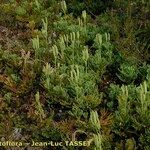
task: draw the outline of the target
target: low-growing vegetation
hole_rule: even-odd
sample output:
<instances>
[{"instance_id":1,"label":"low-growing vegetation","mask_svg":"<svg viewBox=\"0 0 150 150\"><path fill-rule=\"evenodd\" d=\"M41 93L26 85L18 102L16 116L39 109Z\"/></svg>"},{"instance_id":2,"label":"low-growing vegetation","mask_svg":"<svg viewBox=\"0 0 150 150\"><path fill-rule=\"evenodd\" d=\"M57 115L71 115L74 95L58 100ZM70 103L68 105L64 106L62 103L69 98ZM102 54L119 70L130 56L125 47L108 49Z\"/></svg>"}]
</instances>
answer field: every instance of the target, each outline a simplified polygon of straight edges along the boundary
<instances>
[{"instance_id":1,"label":"low-growing vegetation","mask_svg":"<svg viewBox=\"0 0 150 150\"><path fill-rule=\"evenodd\" d=\"M1 12L0 17L0 120L0 141L20 141L24 143L29 143L33 141L46 142L50 141L54 142L77 141L86 141L90 142L86 146L75 144L56 146L49 145L36 147L26 144L19 147L7 146L0 145L0 149L9 150L13 149L34 150L38 149L46 150L50 149L59 150L150 150L150 44L150 22L149 18L150 14L150 3L147 1L134 0L136 1L106 0L85 1L71 0L62 1L60 0L9 0L7 1L2 1L0 7Z\"/></svg>"}]
</instances>

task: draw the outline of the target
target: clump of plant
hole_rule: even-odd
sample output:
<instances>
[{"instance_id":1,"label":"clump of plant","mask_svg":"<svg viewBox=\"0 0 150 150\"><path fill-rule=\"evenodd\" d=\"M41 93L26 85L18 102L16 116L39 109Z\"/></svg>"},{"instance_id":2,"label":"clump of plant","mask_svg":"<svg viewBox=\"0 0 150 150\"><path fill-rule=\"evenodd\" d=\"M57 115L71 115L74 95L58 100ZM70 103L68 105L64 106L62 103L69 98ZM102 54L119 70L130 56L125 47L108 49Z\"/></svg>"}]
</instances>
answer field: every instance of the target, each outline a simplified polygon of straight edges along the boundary
<instances>
[{"instance_id":1,"label":"clump of plant","mask_svg":"<svg viewBox=\"0 0 150 150\"><path fill-rule=\"evenodd\" d=\"M149 129L150 123L150 105L149 101L150 97L150 69L148 63L148 40L148 21L147 16L149 11L147 3L143 1L130 2L126 1L122 2L117 0L112 3L101 1L100 3L89 1L84 3L75 1L41 1L37 0L33 1L28 0L24 1L15 0L10 2L2 2L1 8L2 12L0 19L2 26L0 26L0 42L2 41L0 48L0 85L1 89L0 94L0 138L6 137L6 139L12 138L20 133L23 137L25 133L27 141L31 138L37 141L45 141L86 140L90 142L90 146L83 149L92 149L96 150L109 149L149 149L150 137L150 133ZM63 149L82 149L81 147L63 147ZM110 4L112 9L105 8ZM103 8L100 10L96 10L97 7ZM74 4L79 4L77 8ZM76 9L81 11L76 13ZM104 14L102 10L107 10ZM101 13L103 13L99 16L95 15ZM143 55L147 53L147 58Z\"/></svg>"},{"instance_id":2,"label":"clump of plant","mask_svg":"<svg viewBox=\"0 0 150 150\"><path fill-rule=\"evenodd\" d=\"M125 83L129 83L134 82L138 75L138 70L136 66L134 65L132 65L128 63L125 63L121 64L119 71L119 74L117 74L118 78L123 82Z\"/></svg>"}]
</instances>

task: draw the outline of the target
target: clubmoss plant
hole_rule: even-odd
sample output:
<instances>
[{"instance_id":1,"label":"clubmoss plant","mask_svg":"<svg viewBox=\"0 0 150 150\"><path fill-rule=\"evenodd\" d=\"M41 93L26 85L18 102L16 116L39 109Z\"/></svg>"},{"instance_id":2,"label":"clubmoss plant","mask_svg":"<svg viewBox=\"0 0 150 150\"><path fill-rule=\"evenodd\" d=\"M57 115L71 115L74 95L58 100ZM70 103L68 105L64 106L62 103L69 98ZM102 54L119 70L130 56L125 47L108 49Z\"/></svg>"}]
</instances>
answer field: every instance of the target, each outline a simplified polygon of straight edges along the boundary
<instances>
[{"instance_id":1,"label":"clubmoss plant","mask_svg":"<svg viewBox=\"0 0 150 150\"><path fill-rule=\"evenodd\" d=\"M27 68L27 61L29 60L30 56L30 51L27 52L27 53L23 50L22 49L21 56L23 60L23 67L25 72Z\"/></svg>"},{"instance_id":2,"label":"clubmoss plant","mask_svg":"<svg viewBox=\"0 0 150 150\"><path fill-rule=\"evenodd\" d=\"M129 94L128 96L128 90L127 86L124 86L124 84L121 88L121 92L119 96L118 97L118 104L119 114L122 120L123 121L127 121L128 119L127 118L129 117L128 114L129 116L128 112L129 108L128 107L128 98Z\"/></svg>"},{"instance_id":3,"label":"clubmoss plant","mask_svg":"<svg viewBox=\"0 0 150 150\"><path fill-rule=\"evenodd\" d=\"M96 134L94 134L93 137L93 139L95 146L94 150L103 150L102 145L102 135L101 137L100 133Z\"/></svg>"},{"instance_id":4,"label":"clubmoss plant","mask_svg":"<svg viewBox=\"0 0 150 150\"><path fill-rule=\"evenodd\" d=\"M87 15L85 10L83 11L82 12L82 16L84 24L86 27L86 23Z\"/></svg>"},{"instance_id":5,"label":"clubmoss plant","mask_svg":"<svg viewBox=\"0 0 150 150\"><path fill-rule=\"evenodd\" d=\"M101 57L101 53L102 39L102 35L101 34L97 34L94 40L95 44L95 45L98 49L100 52L99 51L100 55L99 56L101 60L102 55Z\"/></svg>"},{"instance_id":6,"label":"clubmoss plant","mask_svg":"<svg viewBox=\"0 0 150 150\"><path fill-rule=\"evenodd\" d=\"M85 10L83 12L82 10L82 15L84 27L84 31L86 36L87 36L87 24L86 26L87 22L86 24L87 16L87 14Z\"/></svg>"},{"instance_id":7,"label":"clubmoss plant","mask_svg":"<svg viewBox=\"0 0 150 150\"><path fill-rule=\"evenodd\" d=\"M89 124L94 133L93 136L94 146L94 150L102 150L102 137L101 133L100 129L101 131L101 126L97 111L93 111L93 109L90 113Z\"/></svg>"},{"instance_id":8,"label":"clubmoss plant","mask_svg":"<svg viewBox=\"0 0 150 150\"><path fill-rule=\"evenodd\" d=\"M57 66L58 54L59 54L57 45L53 45L52 50L54 57L55 62L54 60L55 63L55 68Z\"/></svg>"},{"instance_id":9,"label":"clubmoss plant","mask_svg":"<svg viewBox=\"0 0 150 150\"><path fill-rule=\"evenodd\" d=\"M68 43L68 36L63 35L65 36L63 37L64 36L60 36L59 41L58 40L61 52L61 55L60 53L61 56L62 61L64 59L64 55L65 53L64 52L66 48L66 46Z\"/></svg>"},{"instance_id":10,"label":"clubmoss plant","mask_svg":"<svg viewBox=\"0 0 150 150\"><path fill-rule=\"evenodd\" d=\"M66 16L67 10L67 6L65 1L61 1L61 7L63 11L63 12Z\"/></svg>"},{"instance_id":11,"label":"clubmoss plant","mask_svg":"<svg viewBox=\"0 0 150 150\"><path fill-rule=\"evenodd\" d=\"M147 74L146 78L148 86L148 90L150 90L150 64L147 69Z\"/></svg>"},{"instance_id":12,"label":"clubmoss plant","mask_svg":"<svg viewBox=\"0 0 150 150\"><path fill-rule=\"evenodd\" d=\"M73 83L74 80L77 85L78 83L80 78L79 67L78 65L72 65L71 68L71 73L70 71L71 75L70 78Z\"/></svg>"},{"instance_id":13,"label":"clubmoss plant","mask_svg":"<svg viewBox=\"0 0 150 150\"><path fill-rule=\"evenodd\" d=\"M38 0L35 0L35 4L38 10L40 10L40 4Z\"/></svg>"},{"instance_id":14,"label":"clubmoss plant","mask_svg":"<svg viewBox=\"0 0 150 150\"><path fill-rule=\"evenodd\" d=\"M45 19L42 19L42 23L43 23L43 28L41 29L41 31L44 36L46 40L46 44L47 44L47 46L48 46L48 20L47 17ZM48 47L47 47L48 48Z\"/></svg>"},{"instance_id":15,"label":"clubmoss plant","mask_svg":"<svg viewBox=\"0 0 150 150\"><path fill-rule=\"evenodd\" d=\"M110 40L110 34L109 33L105 33L106 42L109 42Z\"/></svg>"},{"instance_id":16,"label":"clubmoss plant","mask_svg":"<svg viewBox=\"0 0 150 150\"><path fill-rule=\"evenodd\" d=\"M53 70L49 63L46 63L46 66L43 67L43 71L45 78L45 80L44 85L46 89L51 90L50 76L53 71Z\"/></svg>"},{"instance_id":17,"label":"clubmoss plant","mask_svg":"<svg viewBox=\"0 0 150 150\"><path fill-rule=\"evenodd\" d=\"M144 81L144 83L140 85L140 87L136 90L138 90L137 93L138 91L139 101L140 107L137 108L137 112L140 114L140 118L150 119L149 111L150 112L149 110L150 104L149 98L150 100L150 92L148 91L148 87L146 86L148 86L146 81Z\"/></svg>"},{"instance_id":18,"label":"clubmoss plant","mask_svg":"<svg viewBox=\"0 0 150 150\"><path fill-rule=\"evenodd\" d=\"M76 120L80 120L83 115L84 117L84 111L80 108L78 108L80 107L74 104L72 107L72 109L73 110L69 111L69 115L73 116L74 117L78 119Z\"/></svg>"},{"instance_id":19,"label":"clubmoss plant","mask_svg":"<svg viewBox=\"0 0 150 150\"><path fill-rule=\"evenodd\" d=\"M84 46L84 48L82 52L83 53L83 57L82 57L84 61L86 70L86 74L87 73L88 63L89 55L88 51L88 47L86 46Z\"/></svg>"},{"instance_id":20,"label":"clubmoss plant","mask_svg":"<svg viewBox=\"0 0 150 150\"><path fill-rule=\"evenodd\" d=\"M102 42L102 35L98 33L97 35L96 33L95 42L98 48L99 47L100 48L102 44L103 40Z\"/></svg>"},{"instance_id":21,"label":"clubmoss plant","mask_svg":"<svg viewBox=\"0 0 150 150\"><path fill-rule=\"evenodd\" d=\"M72 55L74 61L75 59L75 44L76 36L75 32L71 32L73 33L70 33L70 39L71 43L72 53L73 57Z\"/></svg>"},{"instance_id":22,"label":"clubmoss plant","mask_svg":"<svg viewBox=\"0 0 150 150\"><path fill-rule=\"evenodd\" d=\"M119 71L121 73L117 74L117 75L120 80L126 83L130 83L134 81L137 77L138 73L138 70L136 66L134 65L132 65L128 63L124 63L122 64L121 65Z\"/></svg>"},{"instance_id":23,"label":"clubmoss plant","mask_svg":"<svg viewBox=\"0 0 150 150\"><path fill-rule=\"evenodd\" d=\"M40 56L40 47L39 36L37 34L37 37L32 39L32 45L35 51L35 57L37 60Z\"/></svg>"},{"instance_id":24,"label":"clubmoss plant","mask_svg":"<svg viewBox=\"0 0 150 150\"><path fill-rule=\"evenodd\" d=\"M83 27L83 22L81 18L79 16L78 19L78 23L80 27Z\"/></svg>"},{"instance_id":25,"label":"clubmoss plant","mask_svg":"<svg viewBox=\"0 0 150 150\"><path fill-rule=\"evenodd\" d=\"M37 115L39 115L41 123L45 117L45 114L40 101L40 95L38 91L35 95L35 99L36 103L35 105L37 110Z\"/></svg>"},{"instance_id":26,"label":"clubmoss plant","mask_svg":"<svg viewBox=\"0 0 150 150\"><path fill-rule=\"evenodd\" d=\"M69 35L68 34L64 34L63 36L63 40L65 43L67 47L69 43Z\"/></svg>"},{"instance_id":27,"label":"clubmoss plant","mask_svg":"<svg viewBox=\"0 0 150 150\"><path fill-rule=\"evenodd\" d=\"M71 150L87 149L98 150L124 149L128 150L139 149L149 150L150 140L150 74L148 49L149 33L149 9L147 1L142 2L135 0L134 2L115 0L112 6L112 1L97 0L82 1L68 0L64 1L60 0L23 0L2 0L0 7L1 12L0 19L1 24L0 27L0 89L0 139L4 138L9 139L10 132L21 127L23 130L22 138L28 141L30 137L37 141L60 141L73 140L85 141L89 138L93 143L88 147L84 148L76 146L62 147L62 149ZM23 137L26 134L27 139ZM43 148L48 150L48 147Z\"/></svg>"},{"instance_id":28,"label":"clubmoss plant","mask_svg":"<svg viewBox=\"0 0 150 150\"><path fill-rule=\"evenodd\" d=\"M101 127L98 115L97 111L91 111L90 115L89 124L90 125L92 130L97 133L100 132Z\"/></svg>"},{"instance_id":29,"label":"clubmoss plant","mask_svg":"<svg viewBox=\"0 0 150 150\"><path fill-rule=\"evenodd\" d=\"M70 82L75 84L74 87L75 85L76 95L77 100L79 97L79 92L80 94L79 89L80 91L79 85L80 75L79 66L77 65L73 65L71 66L70 77Z\"/></svg>"}]
</instances>

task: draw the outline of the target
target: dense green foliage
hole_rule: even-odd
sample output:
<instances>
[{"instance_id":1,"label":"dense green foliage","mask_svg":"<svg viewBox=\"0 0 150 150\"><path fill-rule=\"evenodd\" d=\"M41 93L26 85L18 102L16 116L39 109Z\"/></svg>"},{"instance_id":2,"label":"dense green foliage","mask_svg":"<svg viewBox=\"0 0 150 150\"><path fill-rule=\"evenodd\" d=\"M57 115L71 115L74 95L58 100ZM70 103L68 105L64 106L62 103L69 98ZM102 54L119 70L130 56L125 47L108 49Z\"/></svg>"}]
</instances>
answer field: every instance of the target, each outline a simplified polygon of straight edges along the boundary
<instances>
[{"instance_id":1,"label":"dense green foliage","mask_svg":"<svg viewBox=\"0 0 150 150\"><path fill-rule=\"evenodd\" d=\"M58 1L52 0L23 0L9 0L8 2L2 1L0 7L1 12L0 17L0 100L0 137L1 141L21 141L25 142L38 141L90 141L90 145L85 147L64 146L60 147L40 147L40 149L46 150L50 149L77 150L150 150L150 48L150 21L148 17L150 16L150 3L143 0L128 1L114 0L115 1L94 0L81 1L75 0ZM31 146L23 146L29 150ZM37 149L32 146L31 149ZM1 147L6 149L9 147Z\"/></svg>"}]
</instances>

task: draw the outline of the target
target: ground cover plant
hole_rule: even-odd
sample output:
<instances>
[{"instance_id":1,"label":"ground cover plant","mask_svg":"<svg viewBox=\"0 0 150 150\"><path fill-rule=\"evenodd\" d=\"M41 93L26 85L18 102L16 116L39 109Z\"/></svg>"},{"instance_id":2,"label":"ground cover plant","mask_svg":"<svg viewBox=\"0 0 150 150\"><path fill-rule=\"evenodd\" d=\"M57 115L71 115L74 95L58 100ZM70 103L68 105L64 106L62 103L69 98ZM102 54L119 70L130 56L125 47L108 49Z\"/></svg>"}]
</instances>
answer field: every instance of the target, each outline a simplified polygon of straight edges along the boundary
<instances>
[{"instance_id":1,"label":"ground cover plant","mask_svg":"<svg viewBox=\"0 0 150 150\"><path fill-rule=\"evenodd\" d=\"M22 1L18 0L10 0L6 1L2 1L0 7L1 12L0 17L0 120L0 149L9 150L13 149L20 150L37 150L35 149L46 150L50 149L59 150L150 150L150 52L149 48L150 38L150 23L149 19L150 13L148 1L123 1L119 0L109 1L97 1L87 0L86 2L75 0L58 1L52 0L26 0ZM52 141L55 146L49 145L31 146L32 141L43 142ZM15 142L21 142L20 147L4 144L4 142ZM87 145L78 144L74 141L88 141ZM62 146L56 146L60 141L64 142ZM65 141L73 142L66 145Z\"/></svg>"}]
</instances>

